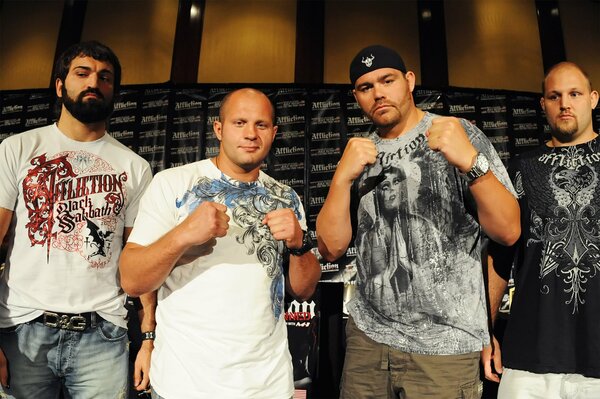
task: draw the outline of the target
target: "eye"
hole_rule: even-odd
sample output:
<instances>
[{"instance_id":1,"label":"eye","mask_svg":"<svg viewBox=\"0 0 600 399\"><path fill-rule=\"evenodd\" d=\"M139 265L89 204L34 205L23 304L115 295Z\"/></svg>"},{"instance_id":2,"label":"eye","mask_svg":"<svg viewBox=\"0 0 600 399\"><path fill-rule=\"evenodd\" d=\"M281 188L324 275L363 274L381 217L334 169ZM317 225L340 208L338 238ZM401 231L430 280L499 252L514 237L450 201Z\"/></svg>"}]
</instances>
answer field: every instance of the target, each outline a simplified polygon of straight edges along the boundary
<instances>
[{"instance_id":1,"label":"eye","mask_svg":"<svg viewBox=\"0 0 600 399\"><path fill-rule=\"evenodd\" d=\"M581 93L579 92L572 92L569 94L573 97L577 97L581 96Z\"/></svg>"},{"instance_id":2,"label":"eye","mask_svg":"<svg viewBox=\"0 0 600 399\"><path fill-rule=\"evenodd\" d=\"M373 87L371 86L362 86L358 88L358 91L361 93L366 93Z\"/></svg>"},{"instance_id":3,"label":"eye","mask_svg":"<svg viewBox=\"0 0 600 399\"><path fill-rule=\"evenodd\" d=\"M240 127L244 126L245 122L241 120L235 120L234 122L234 126L239 127Z\"/></svg>"},{"instance_id":4,"label":"eye","mask_svg":"<svg viewBox=\"0 0 600 399\"><path fill-rule=\"evenodd\" d=\"M257 124L257 127L262 130L267 129L268 127L268 125L264 123L261 123Z\"/></svg>"},{"instance_id":5,"label":"eye","mask_svg":"<svg viewBox=\"0 0 600 399\"><path fill-rule=\"evenodd\" d=\"M549 96L548 97L549 100L554 101L558 100L559 96L555 94L553 94Z\"/></svg>"},{"instance_id":6,"label":"eye","mask_svg":"<svg viewBox=\"0 0 600 399\"><path fill-rule=\"evenodd\" d=\"M394 79L387 79L383 82L387 85L392 84L394 81Z\"/></svg>"}]
</instances>

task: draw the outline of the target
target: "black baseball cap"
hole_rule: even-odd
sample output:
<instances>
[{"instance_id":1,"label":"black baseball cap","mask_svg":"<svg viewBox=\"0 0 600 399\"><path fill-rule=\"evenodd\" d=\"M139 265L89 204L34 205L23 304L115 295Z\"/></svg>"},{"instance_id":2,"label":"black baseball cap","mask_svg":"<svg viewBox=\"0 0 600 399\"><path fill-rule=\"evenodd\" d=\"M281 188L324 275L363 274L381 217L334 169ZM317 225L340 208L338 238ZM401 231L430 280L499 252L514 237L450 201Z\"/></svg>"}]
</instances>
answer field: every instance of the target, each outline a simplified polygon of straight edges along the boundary
<instances>
[{"instance_id":1,"label":"black baseball cap","mask_svg":"<svg viewBox=\"0 0 600 399\"><path fill-rule=\"evenodd\" d=\"M400 55L396 51L381 45L371 45L359 51L350 64L349 74L352 85L354 85L357 79L369 72L382 68L391 68L399 70L406 74L407 71L404 62Z\"/></svg>"}]
</instances>

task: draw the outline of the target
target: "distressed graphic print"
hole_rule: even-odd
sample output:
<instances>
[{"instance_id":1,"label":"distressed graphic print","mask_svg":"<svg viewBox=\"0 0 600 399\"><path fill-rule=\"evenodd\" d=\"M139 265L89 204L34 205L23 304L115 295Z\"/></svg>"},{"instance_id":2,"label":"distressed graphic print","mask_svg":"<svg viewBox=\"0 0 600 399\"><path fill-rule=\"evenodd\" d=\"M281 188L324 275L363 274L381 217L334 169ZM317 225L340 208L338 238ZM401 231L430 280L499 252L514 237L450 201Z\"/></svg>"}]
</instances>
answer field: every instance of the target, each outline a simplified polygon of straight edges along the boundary
<instances>
[{"instance_id":1,"label":"distressed graphic print","mask_svg":"<svg viewBox=\"0 0 600 399\"><path fill-rule=\"evenodd\" d=\"M263 267L268 276L272 280L271 293L275 318L278 319L282 311L284 292L284 285L281 254L283 250L283 243L274 240L267 225L263 225L262 221L266 214L277 209L288 208L293 209L298 219L301 220L298 198L291 189L284 186L273 180L265 180L261 186L255 182L247 183L231 180L222 174L221 179L200 178L192 189L186 192L181 199L176 201L177 208L185 208L187 214L192 213L203 201L210 201L226 205L231 212L233 222L243 229L243 233L235 236L236 241L244 246L248 255L255 255L258 261Z\"/></svg>"},{"instance_id":2,"label":"distressed graphic print","mask_svg":"<svg viewBox=\"0 0 600 399\"><path fill-rule=\"evenodd\" d=\"M45 246L48 260L51 250L60 250L78 254L87 261L90 267L103 268L110 260L112 252L110 250L117 226L117 218L126 202L126 192L123 184L127 181L126 173L117 174L110 164L93 154L84 151L59 153L51 159L44 154L34 158L30 162L33 167L29 169L22 183L24 202L28 211L27 233L32 246Z\"/></svg>"},{"instance_id":3,"label":"distressed graphic print","mask_svg":"<svg viewBox=\"0 0 600 399\"><path fill-rule=\"evenodd\" d=\"M565 149L559 154L544 155L540 161L547 163L556 163L550 177L551 194L555 202L554 208L551 209L552 217L548 219L547 224L543 227L543 218L533 212L531 218L533 237L532 242L540 241L544 244L540 266L540 280L546 280L555 276L561 279L565 286L564 291L567 295L565 304L570 305L574 314L579 312L579 306L584 304L585 300L582 296L586 291L586 285L589 279L595 278L600 270L600 249L598 245L600 238L597 210L595 206L594 195L597 189L599 179L596 171L585 158L583 148L571 147ZM548 294L552 285L550 282L541 286L542 293ZM522 176L516 176L519 181Z\"/></svg>"}]
</instances>

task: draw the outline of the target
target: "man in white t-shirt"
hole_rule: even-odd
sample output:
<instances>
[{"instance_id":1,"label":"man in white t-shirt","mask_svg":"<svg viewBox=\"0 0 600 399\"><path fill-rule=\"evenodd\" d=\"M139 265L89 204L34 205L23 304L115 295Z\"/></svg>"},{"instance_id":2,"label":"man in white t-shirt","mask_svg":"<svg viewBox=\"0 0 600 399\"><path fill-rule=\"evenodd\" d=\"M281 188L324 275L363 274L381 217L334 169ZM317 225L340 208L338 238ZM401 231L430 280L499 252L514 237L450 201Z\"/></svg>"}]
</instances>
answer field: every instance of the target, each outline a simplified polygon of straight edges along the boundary
<instances>
[{"instance_id":1,"label":"man in white t-shirt","mask_svg":"<svg viewBox=\"0 0 600 399\"><path fill-rule=\"evenodd\" d=\"M214 122L214 131L220 142L220 151L217 157L166 170L157 174L141 201L139 214L120 261L121 278L124 290L134 297L158 289L157 326L150 378L153 386L153 397L170 399L187 398L291 398L293 394L292 364L287 344L287 333L283 312L284 287L296 298L303 300L311 296L320 276L320 266L313 253L304 213L299 197L293 190L263 173L260 168L270 149L277 130L274 124L274 109L267 96L259 91L247 88L231 92L223 99L218 120ZM288 277L284 279L284 264L289 259Z\"/></svg>"},{"instance_id":2,"label":"man in white t-shirt","mask_svg":"<svg viewBox=\"0 0 600 399\"><path fill-rule=\"evenodd\" d=\"M119 283L117 262L124 242L132 228L140 197L151 179L150 164L106 133L106 121L113 109L114 95L120 84L121 68L117 57L108 47L94 41L75 44L62 54L56 63L56 92L61 109L57 123L9 137L0 144L0 241L9 236L6 266L0 279L0 397L23 399L57 398L61 390L67 397L96 399L126 397L128 368L128 342L126 324L125 295ZM148 363L142 373L147 374Z\"/></svg>"}]
</instances>

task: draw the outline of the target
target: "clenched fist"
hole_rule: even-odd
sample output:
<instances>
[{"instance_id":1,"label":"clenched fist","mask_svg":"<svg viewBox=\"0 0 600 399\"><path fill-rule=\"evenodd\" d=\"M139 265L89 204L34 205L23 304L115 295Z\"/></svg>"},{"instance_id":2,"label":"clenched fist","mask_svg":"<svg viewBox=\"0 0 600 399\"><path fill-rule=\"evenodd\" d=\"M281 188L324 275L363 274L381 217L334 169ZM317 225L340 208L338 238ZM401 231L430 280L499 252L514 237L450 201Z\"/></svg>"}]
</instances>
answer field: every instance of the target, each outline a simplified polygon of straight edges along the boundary
<instances>
[{"instance_id":1,"label":"clenched fist","mask_svg":"<svg viewBox=\"0 0 600 399\"><path fill-rule=\"evenodd\" d=\"M450 164L458 169L463 173L467 172L471 167L474 161L477 151L470 141L459 119L454 117L437 117L432 120L432 123L426 135L429 147L433 150L441 153Z\"/></svg>"},{"instance_id":2,"label":"clenched fist","mask_svg":"<svg viewBox=\"0 0 600 399\"><path fill-rule=\"evenodd\" d=\"M230 218L226 213L228 208L225 205L212 202L203 202L183 221L179 227L182 231L183 238L185 239L189 246L200 245L214 238L226 236Z\"/></svg>"},{"instance_id":3,"label":"clenched fist","mask_svg":"<svg viewBox=\"0 0 600 399\"><path fill-rule=\"evenodd\" d=\"M362 173L366 166L374 164L377 158L377 149L375 144L372 140L367 138L357 137L349 140L336 170L336 178L347 182L351 182L357 178Z\"/></svg>"},{"instance_id":4,"label":"clenched fist","mask_svg":"<svg viewBox=\"0 0 600 399\"><path fill-rule=\"evenodd\" d=\"M284 241L288 249L297 249L302 246L303 232L296 216L293 210L288 208L283 209L279 209L269 212L263 219L262 223L268 226L274 239Z\"/></svg>"}]
</instances>

